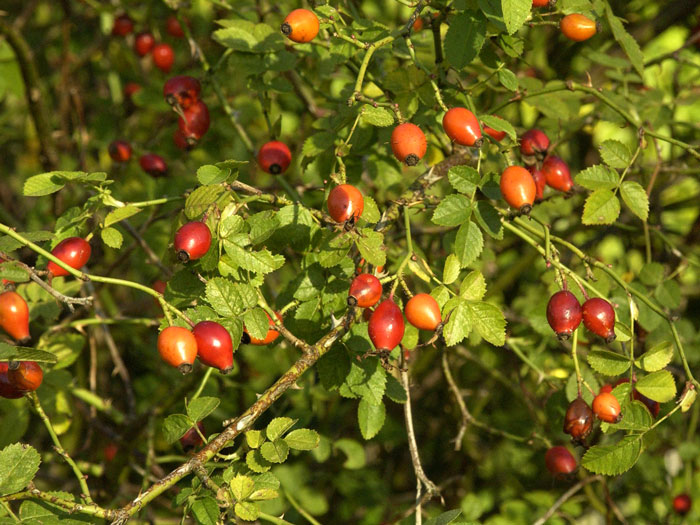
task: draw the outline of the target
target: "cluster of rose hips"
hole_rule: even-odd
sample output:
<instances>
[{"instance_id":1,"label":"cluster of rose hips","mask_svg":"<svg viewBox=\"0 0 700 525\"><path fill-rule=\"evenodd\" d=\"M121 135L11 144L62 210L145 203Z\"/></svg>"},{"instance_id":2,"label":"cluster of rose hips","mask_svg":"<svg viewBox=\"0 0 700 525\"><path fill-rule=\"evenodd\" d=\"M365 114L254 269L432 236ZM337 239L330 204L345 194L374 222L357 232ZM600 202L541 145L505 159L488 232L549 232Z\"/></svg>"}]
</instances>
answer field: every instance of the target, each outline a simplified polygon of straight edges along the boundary
<instances>
[{"instance_id":1,"label":"cluster of rose hips","mask_svg":"<svg viewBox=\"0 0 700 525\"><path fill-rule=\"evenodd\" d=\"M172 47L166 43L157 43L153 34L149 31L142 31L135 35L133 43L134 50L137 55L142 58L146 56L150 53L155 66L165 73L170 71L174 62L175 55ZM112 30L112 34L116 36L126 37L132 33L134 29L134 21L126 14L122 14L115 18ZM166 20L166 31L172 36L176 38L182 38L184 33L177 19L173 15Z\"/></svg>"}]
</instances>

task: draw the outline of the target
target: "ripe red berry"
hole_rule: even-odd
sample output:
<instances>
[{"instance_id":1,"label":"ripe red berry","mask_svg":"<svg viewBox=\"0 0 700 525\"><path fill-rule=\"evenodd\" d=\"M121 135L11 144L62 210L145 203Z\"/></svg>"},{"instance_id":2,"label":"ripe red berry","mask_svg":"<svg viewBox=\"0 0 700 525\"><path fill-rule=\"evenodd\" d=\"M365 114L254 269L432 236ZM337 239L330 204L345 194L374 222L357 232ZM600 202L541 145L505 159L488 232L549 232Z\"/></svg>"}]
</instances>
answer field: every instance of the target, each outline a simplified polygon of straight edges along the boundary
<instances>
[{"instance_id":1,"label":"ripe red berry","mask_svg":"<svg viewBox=\"0 0 700 525\"><path fill-rule=\"evenodd\" d=\"M682 516L687 514L691 509L692 505L692 501L691 497L687 494L683 493L678 495L674 497L673 502L673 508L676 513L677 514Z\"/></svg>"},{"instance_id":2,"label":"ripe red berry","mask_svg":"<svg viewBox=\"0 0 700 525\"><path fill-rule=\"evenodd\" d=\"M197 354L201 362L205 365L219 369L224 374L230 372L233 367L233 347L231 338L229 333L221 324L211 321L201 321L194 326L192 331L197 343Z\"/></svg>"},{"instance_id":3,"label":"ripe red berry","mask_svg":"<svg viewBox=\"0 0 700 525\"><path fill-rule=\"evenodd\" d=\"M278 141L270 141L262 146L258 152L257 161L261 169L267 173L276 174L283 173L287 169L291 162L292 158L291 152L285 143Z\"/></svg>"},{"instance_id":4,"label":"ripe red berry","mask_svg":"<svg viewBox=\"0 0 700 525\"><path fill-rule=\"evenodd\" d=\"M211 231L207 225L200 221L192 221L181 226L175 234L174 243L174 247L180 261L185 262L199 259L207 253L211 245L212 237Z\"/></svg>"},{"instance_id":5,"label":"ripe red berry","mask_svg":"<svg viewBox=\"0 0 700 525\"><path fill-rule=\"evenodd\" d=\"M201 85L199 81L191 76L180 75L172 77L165 82L163 89L163 94L167 103L174 106L178 104L185 110L198 101L201 90Z\"/></svg>"},{"instance_id":6,"label":"ripe red berry","mask_svg":"<svg viewBox=\"0 0 700 525\"><path fill-rule=\"evenodd\" d=\"M130 160L132 152L132 148L128 142L121 140L116 140L109 143L108 150L109 154L113 161L122 163Z\"/></svg>"},{"instance_id":7,"label":"ripe red berry","mask_svg":"<svg viewBox=\"0 0 700 525\"><path fill-rule=\"evenodd\" d=\"M132 19L126 14L122 14L115 18L112 30L112 35L119 36L125 36L129 34L133 31L134 24Z\"/></svg>"},{"instance_id":8,"label":"ripe red berry","mask_svg":"<svg viewBox=\"0 0 700 525\"><path fill-rule=\"evenodd\" d=\"M418 329L435 331L442 321L440 308L436 300L431 295L424 293L413 296L405 305L404 311L407 321Z\"/></svg>"},{"instance_id":9,"label":"ripe red berry","mask_svg":"<svg viewBox=\"0 0 700 525\"><path fill-rule=\"evenodd\" d=\"M8 399L17 399L23 396L25 393L20 390L11 383L8 376L9 366L8 362L0 362L0 397Z\"/></svg>"},{"instance_id":10,"label":"ripe red berry","mask_svg":"<svg viewBox=\"0 0 700 525\"><path fill-rule=\"evenodd\" d=\"M295 9L287 15L281 27L281 32L291 40L298 43L306 43L312 41L317 35L319 31L320 25L318 18L314 13L306 9Z\"/></svg>"},{"instance_id":11,"label":"ripe red berry","mask_svg":"<svg viewBox=\"0 0 700 525\"><path fill-rule=\"evenodd\" d=\"M566 412L563 430L570 435L575 442L582 442L590 433L592 429L594 416L592 410L582 398L578 398L571 402Z\"/></svg>"},{"instance_id":12,"label":"ripe red berry","mask_svg":"<svg viewBox=\"0 0 700 525\"><path fill-rule=\"evenodd\" d=\"M382 293L382 285L378 278L371 274L363 273L354 278L350 286L348 294L348 304L351 306L357 306L363 308L368 308L373 306L380 300Z\"/></svg>"},{"instance_id":13,"label":"ripe red berry","mask_svg":"<svg viewBox=\"0 0 700 525\"><path fill-rule=\"evenodd\" d=\"M535 156L539 158L543 158L549 147L550 143L549 139L545 133L538 129L531 129L523 134L521 138L520 151L525 156Z\"/></svg>"},{"instance_id":14,"label":"ripe red berry","mask_svg":"<svg viewBox=\"0 0 700 525\"><path fill-rule=\"evenodd\" d=\"M375 347L378 351L391 351L399 344L403 337L405 328L403 316L401 310L391 298L389 298L380 303L375 309L370 318L368 330L370 339Z\"/></svg>"},{"instance_id":15,"label":"ripe red berry","mask_svg":"<svg viewBox=\"0 0 700 525\"><path fill-rule=\"evenodd\" d=\"M193 141L195 142L201 139L204 134L208 131L210 123L210 119L207 105L201 101L197 101L184 111L184 118L180 117L178 121L178 127L189 143Z\"/></svg>"},{"instance_id":16,"label":"ripe red berry","mask_svg":"<svg viewBox=\"0 0 700 525\"><path fill-rule=\"evenodd\" d=\"M203 423L204 422L200 421L196 424L199 430L199 433L195 427L190 428L179 440L185 452L188 452L200 446L203 442L200 432L203 436L205 432Z\"/></svg>"},{"instance_id":17,"label":"ripe red berry","mask_svg":"<svg viewBox=\"0 0 700 525\"><path fill-rule=\"evenodd\" d=\"M139 84L132 82L128 82L124 87L124 93L127 98L131 98L136 93L142 89L142 88Z\"/></svg>"},{"instance_id":18,"label":"ripe red berry","mask_svg":"<svg viewBox=\"0 0 700 525\"><path fill-rule=\"evenodd\" d=\"M415 33L421 31L424 26L424 22L422 18L423 17L417 17L412 26L412 31Z\"/></svg>"},{"instance_id":19,"label":"ripe red berry","mask_svg":"<svg viewBox=\"0 0 700 525\"><path fill-rule=\"evenodd\" d=\"M552 7L556 4L556 0L533 0L532 5L534 7Z\"/></svg>"},{"instance_id":20,"label":"ripe red berry","mask_svg":"<svg viewBox=\"0 0 700 525\"><path fill-rule=\"evenodd\" d=\"M21 344L25 344L30 340L29 323L29 310L26 302L20 295L13 291L7 291L0 294L0 325L4 330Z\"/></svg>"},{"instance_id":21,"label":"ripe red berry","mask_svg":"<svg viewBox=\"0 0 700 525\"><path fill-rule=\"evenodd\" d=\"M495 140L499 142L504 139L506 135L506 131L498 131L484 124L483 129L484 133L488 134L490 136Z\"/></svg>"},{"instance_id":22,"label":"ripe red berry","mask_svg":"<svg viewBox=\"0 0 700 525\"><path fill-rule=\"evenodd\" d=\"M483 142L482 135L478 120L474 114L466 108L460 107L455 107L446 112L443 118L443 128L450 139L464 146L471 146L479 148Z\"/></svg>"},{"instance_id":23,"label":"ripe red berry","mask_svg":"<svg viewBox=\"0 0 700 525\"><path fill-rule=\"evenodd\" d=\"M524 214L529 214L534 203L537 191L534 179L528 170L519 166L510 166L504 170L501 176L500 185L500 189L504 198L509 205Z\"/></svg>"},{"instance_id":24,"label":"ripe red berry","mask_svg":"<svg viewBox=\"0 0 700 525\"><path fill-rule=\"evenodd\" d=\"M559 191L566 192L570 191L574 184L567 163L560 158L555 156L547 156L543 162L542 167L542 172L545 177L547 185Z\"/></svg>"},{"instance_id":25,"label":"ripe red berry","mask_svg":"<svg viewBox=\"0 0 700 525\"><path fill-rule=\"evenodd\" d=\"M582 308L577 298L571 292L563 290L553 294L548 303L546 313L548 322L561 341L568 339L581 322L582 318Z\"/></svg>"},{"instance_id":26,"label":"ripe red berry","mask_svg":"<svg viewBox=\"0 0 700 525\"><path fill-rule=\"evenodd\" d=\"M174 61L174 52L171 46L167 44L162 43L153 47L152 54L154 63L159 69L165 73L168 73L172 68Z\"/></svg>"},{"instance_id":27,"label":"ripe red berry","mask_svg":"<svg viewBox=\"0 0 700 525\"><path fill-rule=\"evenodd\" d=\"M184 374L191 372L193 364L197 356L197 345L195 337L191 331L185 328L176 326L171 326L164 329L158 336L157 347L161 358L168 364L179 369L180 372Z\"/></svg>"},{"instance_id":28,"label":"ripe red berry","mask_svg":"<svg viewBox=\"0 0 700 525\"><path fill-rule=\"evenodd\" d=\"M613 389L613 385L609 384L604 384L599 390L599 392L600 394L605 393L611 393Z\"/></svg>"},{"instance_id":29,"label":"ripe red berry","mask_svg":"<svg viewBox=\"0 0 700 525\"><path fill-rule=\"evenodd\" d=\"M176 147L182 150L187 151L191 150L195 146L190 144L189 144L187 139L182 131L178 128L175 128L173 135L173 141Z\"/></svg>"},{"instance_id":30,"label":"ripe red berry","mask_svg":"<svg viewBox=\"0 0 700 525\"><path fill-rule=\"evenodd\" d=\"M111 442L104 446L103 451L103 455L106 462L111 462L114 458L118 452L119 448L117 444L113 442Z\"/></svg>"},{"instance_id":31,"label":"ripe red berry","mask_svg":"<svg viewBox=\"0 0 700 525\"><path fill-rule=\"evenodd\" d=\"M409 166L415 166L418 162L425 154L427 150L427 141L425 136L421 129L416 125L411 123L404 123L395 127L391 136L391 145L393 153L398 160Z\"/></svg>"},{"instance_id":32,"label":"ripe red berry","mask_svg":"<svg viewBox=\"0 0 700 525\"><path fill-rule=\"evenodd\" d=\"M352 223L361 216L364 208L364 199L361 192L354 186L347 184L342 184L332 189L329 193L327 203L329 214L337 223L344 223L349 221Z\"/></svg>"},{"instance_id":33,"label":"ripe red berry","mask_svg":"<svg viewBox=\"0 0 700 525\"><path fill-rule=\"evenodd\" d=\"M43 378L43 372L40 366L34 361L17 361L9 363L8 371L8 377L10 384L14 386L18 391L27 392L35 391L41 385Z\"/></svg>"},{"instance_id":34,"label":"ripe red berry","mask_svg":"<svg viewBox=\"0 0 700 525\"><path fill-rule=\"evenodd\" d=\"M615 321L615 312L611 304L607 301L601 298L591 298L584 302L582 309L583 322L586 328L595 334L605 339L607 343L610 343L616 338L614 329Z\"/></svg>"},{"instance_id":35,"label":"ripe red berry","mask_svg":"<svg viewBox=\"0 0 700 525\"><path fill-rule=\"evenodd\" d=\"M545 464L548 471L554 476L558 478L563 477L574 472L577 468L577 461L568 449L562 446L554 446L547 450L545 454Z\"/></svg>"},{"instance_id":36,"label":"ripe red berry","mask_svg":"<svg viewBox=\"0 0 700 525\"><path fill-rule=\"evenodd\" d=\"M148 153L141 156L139 160L139 163L144 172L145 172L153 177L161 177L167 175L168 166L164 159L159 155L152 153Z\"/></svg>"},{"instance_id":37,"label":"ripe red berry","mask_svg":"<svg viewBox=\"0 0 700 525\"><path fill-rule=\"evenodd\" d=\"M613 393L600 393L593 399L592 408L597 417L603 421L610 423L617 423L622 418L620 405Z\"/></svg>"},{"instance_id":38,"label":"ripe red berry","mask_svg":"<svg viewBox=\"0 0 700 525\"><path fill-rule=\"evenodd\" d=\"M538 169L536 165L530 165L532 166L527 166L528 172L529 170L535 183L536 189L536 201L539 201L543 199L543 195L546 184L546 179L542 171Z\"/></svg>"},{"instance_id":39,"label":"ripe red berry","mask_svg":"<svg viewBox=\"0 0 700 525\"><path fill-rule=\"evenodd\" d=\"M270 316L266 313L269 323L269 327L268 331L266 335L263 339L259 339L251 336L246 332L244 327L245 334L249 340L245 344L249 343L258 346L265 346L270 344L277 339L279 335L279 331L275 329L275 325ZM275 314L281 324L282 318L276 311Z\"/></svg>"},{"instance_id":40,"label":"ripe red berry","mask_svg":"<svg viewBox=\"0 0 700 525\"><path fill-rule=\"evenodd\" d=\"M137 54L141 57L145 56L152 51L155 45L155 39L153 35L148 31L144 31L137 34L134 41L134 49Z\"/></svg>"},{"instance_id":41,"label":"ripe red berry","mask_svg":"<svg viewBox=\"0 0 700 525\"><path fill-rule=\"evenodd\" d=\"M373 309L371 308L365 308L363 311L362 317L365 322L369 322L370 319L373 312Z\"/></svg>"},{"instance_id":42,"label":"ripe red berry","mask_svg":"<svg viewBox=\"0 0 700 525\"><path fill-rule=\"evenodd\" d=\"M587 40L596 34L597 30L597 24L596 22L581 14L575 13L577 14L570 14L563 17L560 22L560 28L564 36L571 40L578 42Z\"/></svg>"},{"instance_id":43,"label":"ripe red berry","mask_svg":"<svg viewBox=\"0 0 700 525\"><path fill-rule=\"evenodd\" d=\"M166 32L172 36L176 38L184 38L184 32L176 16L172 15L167 18L166 23Z\"/></svg>"},{"instance_id":44,"label":"ripe red berry","mask_svg":"<svg viewBox=\"0 0 700 525\"><path fill-rule=\"evenodd\" d=\"M79 269L87 263L91 255L91 246L85 239L78 237L71 237L65 239L55 246L51 253L62 262L74 269ZM68 271L62 268L52 261L49 261L47 268L50 273L56 277L69 275Z\"/></svg>"}]
</instances>

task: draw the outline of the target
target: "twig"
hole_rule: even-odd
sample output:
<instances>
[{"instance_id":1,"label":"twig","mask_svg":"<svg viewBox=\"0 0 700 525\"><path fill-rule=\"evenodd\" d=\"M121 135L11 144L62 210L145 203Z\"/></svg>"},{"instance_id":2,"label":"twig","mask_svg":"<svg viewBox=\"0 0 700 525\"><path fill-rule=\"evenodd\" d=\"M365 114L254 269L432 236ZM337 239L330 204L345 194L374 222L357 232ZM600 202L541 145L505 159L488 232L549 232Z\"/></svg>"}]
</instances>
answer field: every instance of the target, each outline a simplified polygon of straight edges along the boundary
<instances>
[{"instance_id":1,"label":"twig","mask_svg":"<svg viewBox=\"0 0 700 525\"><path fill-rule=\"evenodd\" d=\"M582 488L586 485L593 482L603 480L603 476L597 475L582 480L565 492L547 511L543 516L533 523L533 525L543 525L558 509L562 505Z\"/></svg>"},{"instance_id":2,"label":"twig","mask_svg":"<svg viewBox=\"0 0 700 525\"><path fill-rule=\"evenodd\" d=\"M460 451L462 439L466 431L470 416L466 406L457 386L451 373L447 357L447 353L443 351L442 354L442 366L446 380L457 402L459 408L462 415L462 419L458 433L454 440L454 451Z\"/></svg>"}]
</instances>

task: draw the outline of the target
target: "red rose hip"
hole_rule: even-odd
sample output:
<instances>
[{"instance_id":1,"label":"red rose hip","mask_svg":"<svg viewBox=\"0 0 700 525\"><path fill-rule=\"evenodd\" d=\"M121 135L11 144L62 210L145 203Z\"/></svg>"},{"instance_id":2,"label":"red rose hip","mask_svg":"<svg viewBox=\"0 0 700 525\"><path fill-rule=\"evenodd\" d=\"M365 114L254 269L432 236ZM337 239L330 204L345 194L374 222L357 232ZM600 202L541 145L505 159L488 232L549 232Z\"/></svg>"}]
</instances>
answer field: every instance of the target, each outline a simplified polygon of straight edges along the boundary
<instances>
[{"instance_id":1,"label":"red rose hip","mask_svg":"<svg viewBox=\"0 0 700 525\"><path fill-rule=\"evenodd\" d=\"M545 133L538 129L531 129L524 133L521 138L520 151L525 156L535 156L539 158L543 158L549 147L550 143L549 139Z\"/></svg>"},{"instance_id":2,"label":"red rose hip","mask_svg":"<svg viewBox=\"0 0 700 525\"><path fill-rule=\"evenodd\" d=\"M137 54L141 57L143 57L153 50L155 43L155 39L150 32L145 31L140 33L136 35L134 42L134 49Z\"/></svg>"},{"instance_id":3,"label":"red rose hip","mask_svg":"<svg viewBox=\"0 0 700 525\"><path fill-rule=\"evenodd\" d=\"M192 221L181 226L176 233L174 241L174 246L180 261L185 262L202 258L208 251L211 245L212 239L212 235L210 230L206 224L200 221Z\"/></svg>"},{"instance_id":4,"label":"red rose hip","mask_svg":"<svg viewBox=\"0 0 700 525\"><path fill-rule=\"evenodd\" d=\"M319 31L320 25L318 18L312 11L305 9L295 9L287 15L281 27L281 32L291 40L298 43L307 43L313 40L317 35Z\"/></svg>"},{"instance_id":5,"label":"red rose hip","mask_svg":"<svg viewBox=\"0 0 700 525\"><path fill-rule=\"evenodd\" d=\"M181 75L172 77L165 82L163 89L163 94L168 104L173 105L179 104L185 110L198 101L201 91L201 85L198 80L190 76Z\"/></svg>"},{"instance_id":6,"label":"red rose hip","mask_svg":"<svg viewBox=\"0 0 700 525\"><path fill-rule=\"evenodd\" d=\"M569 291L562 290L554 294L549 300L546 313L548 322L561 341L568 339L581 322L582 318L582 308L576 297Z\"/></svg>"},{"instance_id":7,"label":"red rose hip","mask_svg":"<svg viewBox=\"0 0 700 525\"><path fill-rule=\"evenodd\" d=\"M233 347L231 338L229 333L221 324L211 321L203 321L196 324L192 330L194 336L197 343L197 353L198 357L202 363L208 366L219 369L224 374L230 372L233 367Z\"/></svg>"},{"instance_id":8,"label":"red rose hip","mask_svg":"<svg viewBox=\"0 0 700 525\"><path fill-rule=\"evenodd\" d=\"M483 140L479 123L475 115L467 109L462 107L455 107L446 112L443 118L443 128L450 139L462 145L475 147L479 148L482 144Z\"/></svg>"},{"instance_id":9,"label":"red rose hip","mask_svg":"<svg viewBox=\"0 0 700 525\"><path fill-rule=\"evenodd\" d=\"M125 36L129 34L133 31L134 24L132 19L126 14L122 14L115 18L112 30L112 35L119 36Z\"/></svg>"},{"instance_id":10,"label":"red rose hip","mask_svg":"<svg viewBox=\"0 0 700 525\"><path fill-rule=\"evenodd\" d=\"M512 207L518 210L523 214L529 214L535 201L536 193L536 186L533 178L529 171L522 167L518 166L510 166L504 170L501 176L500 183L500 189L503 196L507 203Z\"/></svg>"},{"instance_id":11,"label":"red rose hip","mask_svg":"<svg viewBox=\"0 0 700 525\"><path fill-rule=\"evenodd\" d=\"M564 192L568 192L572 189L574 184L570 174L570 170L566 162L560 158L555 156L547 156L543 162L542 167L542 173L545 177L547 185L558 191Z\"/></svg>"},{"instance_id":12,"label":"red rose hip","mask_svg":"<svg viewBox=\"0 0 700 525\"><path fill-rule=\"evenodd\" d=\"M414 326L419 329L432 331L436 330L442 321L440 308L436 300L431 295L424 293L413 296L406 304L404 310L407 320Z\"/></svg>"},{"instance_id":13,"label":"red rose hip","mask_svg":"<svg viewBox=\"0 0 700 525\"><path fill-rule=\"evenodd\" d=\"M78 237L70 237L62 241L53 249L51 253L62 262L74 269L79 269L87 263L91 255L91 246L85 239ZM69 275L69 272L52 261L49 261L47 268L50 273L56 277Z\"/></svg>"},{"instance_id":14,"label":"red rose hip","mask_svg":"<svg viewBox=\"0 0 700 525\"><path fill-rule=\"evenodd\" d=\"M142 170L151 176L157 178L167 175L168 166L164 159L159 155L151 153L148 153L141 156L139 160L139 163Z\"/></svg>"},{"instance_id":15,"label":"red rose hip","mask_svg":"<svg viewBox=\"0 0 700 525\"><path fill-rule=\"evenodd\" d=\"M403 337L405 328L403 316L401 310L390 297L378 305L370 317L368 330L370 339L375 347L378 351L391 351L399 344Z\"/></svg>"},{"instance_id":16,"label":"red rose hip","mask_svg":"<svg viewBox=\"0 0 700 525\"><path fill-rule=\"evenodd\" d=\"M29 310L26 302L20 295L13 291L7 291L0 294L0 327L21 344L25 344L30 341L29 322Z\"/></svg>"},{"instance_id":17,"label":"red rose hip","mask_svg":"<svg viewBox=\"0 0 700 525\"><path fill-rule=\"evenodd\" d=\"M391 145L393 153L398 160L409 166L415 166L418 162L425 154L427 150L427 141L425 136L421 129L416 125L411 123L403 123L394 128L391 138Z\"/></svg>"},{"instance_id":18,"label":"red rose hip","mask_svg":"<svg viewBox=\"0 0 700 525\"><path fill-rule=\"evenodd\" d=\"M184 374L191 372L193 364L197 356L197 345L196 340L192 332L186 328L175 326L171 326L164 329L158 336L157 347L161 358L168 364L179 369L180 372Z\"/></svg>"},{"instance_id":19,"label":"red rose hip","mask_svg":"<svg viewBox=\"0 0 700 525\"><path fill-rule=\"evenodd\" d=\"M108 149L109 154L112 160L116 162L123 163L129 161L131 157L132 153L132 149L129 143L125 141L121 140L115 140L109 144Z\"/></svg>"},{"instance_id":20,"label":"red rose hip","mask_svg":"<svg viewBox=\"0 0 700 525\"><path fill-rule=\"evenodd\" d=\"M171 69L174 62L174 51L170 45L161 43L153 47L152 54L154 63L159 69L165 73L168 73Z\"/></svg>"},{"instance_id":21,"label":"red rose hip","mask_svg":"<svg viewBox=\"0 0 700 525\"><path fill-rule=\"evenodd\" d=\"M536 165L527 166L528 171L530 172L535 183L536 189L536 196L535 200L539 201L543 199L544 190L546 186L546 179L544 175L540 169L538 169Z\"/></svg>"},{"instance_id":22,"label":"red rose hip","mask_svg":"<svg viewBox=\"0 0 700 525\"><path fill-rule=\"evenodd\" d=\"M601 337L609 344L615 339L614 325L615 327L615 312L611 304L607 301L601 298L591 298L584 302L582 309L582 317L584 325L588 330Z\"/></svg>"},{"instance_id":23,"label":"red rose hip","mask_svg":"<svg viewBox=\"0 0 700 525\"><path fill-rule=\"evenodd\" d=\"M287 169L291 162L292 158L291 152L285 143L278 141L270 141L262 146L258 153L257 161L262 170L268 173L276 175L282 173Z\"/></svg>"},{"instance_id":24,"label":"red rose hip","mask_svg":"<svg viewBox=\"0 0 700 525\"><path fill-rule=\"evenodd\" d=\"M21 398L24 394L24 392L20 390L10 382L8 375L9 369L9 364L6 362L0 362L0 397L8 399L16 399Z\"/></svg>"},{"instance_id":25,"label":"red rose hip","mask_svg":"<svg viewBox=\"0 0 700 525\"><path fill-rule=\"evenodd\" d=\"M197 101L184 110L184 118L180 117L178 121L178 128L186 138L188 142L193 141L198 141L208 131L210 124L210 119L207 105L201 101Z\"/></svg>"},{"instance_id":26,"label":"red rose hip","mask_svg":"<svg viewBox=\"0 0 700 525\"><path fill-rule=\"evenodd\" d=\"M28 392L35 391L41 385L43 378L43 372L40 366L34 361L9 362L8 371L8 378L11 385L21 392Z\"/></svg>"},{"instance_id":27,"label":"red rose hip","mask_svg":"<svg viewBox=\"0 0 700 525\"><path fill-rule=\"evenodd\" d=\"M673 508L675 513L682 516L686 515L690 511L692 507L692 501L691 497L687 494L683 493L678 495L674 497L673 502Z\"/></svg>"},{"instance_id":28,"label":"red rose hip","mask_svg":"<svg viewBox=\"0 0 700 525\"><path fill-rule=\"evenodd\" d=\"M378 278L370 274L364 273L355 277L350 286L347 303L351 306L356 306L364 308L368 308L374 306L380 300L382 293L382 285Z\"/></svg>"},{"instance_id":29,"label":"red rose hip","mask_svg":"<svg viewBox=\"0 0 700 525\"><path fill-rule=\"evenodd\" d=\"M563 430L572 437L573 441L578 442L582 442L590 433L592 429L594 416L592 410L582 398L578 398L571 402L566 412Z\"/></svg>"},{"instance_id":30,"label":"red rose hip","mask_svg":"<svg viewBox=\"0 0 700 525\"><path fill-rule=\"evenodd\" d=\"M327 201L327 205L330 216L338 223L353 222L361 216L364 208L364 199L361 192L354 186L347 184L342 184L333 188L329 193Z\"/></svg>"},{"instance_id":31,"label":"red rose hip","mask_svg":"<svg viewBox=\"0 0 700 525\"><path fill-rule=\"evenodd\" d=\"M620 405L613 393L607 393L603 392L598 394L594 399L592 404L592 408L597 417L603 421L610 423L617 423L622 418Z\"/></svg>"},{"instance_id":32,"label":"red rose hip","mask_svg":"<svg viewBox=\"0 0 700 525\"><path fill-rule=\"evenodd\" d=\"M548 471L557 478L564 477L574 472L577 468L577 461L568 449L562 446L554 446L547 450L545 454L545 464Z\"/></svg>"}]
</instances>

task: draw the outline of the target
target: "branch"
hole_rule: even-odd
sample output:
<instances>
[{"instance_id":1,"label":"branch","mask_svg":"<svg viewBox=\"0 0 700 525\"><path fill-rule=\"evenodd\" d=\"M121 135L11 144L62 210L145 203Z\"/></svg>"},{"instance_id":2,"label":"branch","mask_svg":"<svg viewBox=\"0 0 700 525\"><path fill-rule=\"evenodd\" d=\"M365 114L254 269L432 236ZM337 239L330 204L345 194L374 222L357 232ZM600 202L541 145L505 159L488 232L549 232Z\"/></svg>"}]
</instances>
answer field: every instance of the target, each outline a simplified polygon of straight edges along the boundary
<instances>
[{"instance_id":1,"label":"branch","mask_svg":"<svg viewBox=\"0 0 700 525\"><path fill-rule=\"evenodd\" d=\"M582 480L567 491L551 506L543 516L536 521L533 525L544 525L545 523L558 509L562 505L582 488L586 485L595 481L600 481L604 480L604 476L596 475Z\"/></svg>"}]
</instances>

